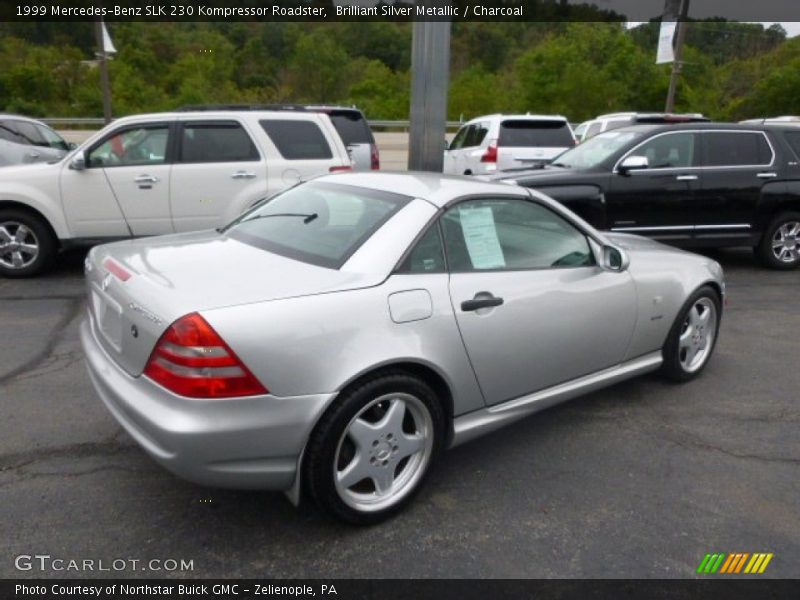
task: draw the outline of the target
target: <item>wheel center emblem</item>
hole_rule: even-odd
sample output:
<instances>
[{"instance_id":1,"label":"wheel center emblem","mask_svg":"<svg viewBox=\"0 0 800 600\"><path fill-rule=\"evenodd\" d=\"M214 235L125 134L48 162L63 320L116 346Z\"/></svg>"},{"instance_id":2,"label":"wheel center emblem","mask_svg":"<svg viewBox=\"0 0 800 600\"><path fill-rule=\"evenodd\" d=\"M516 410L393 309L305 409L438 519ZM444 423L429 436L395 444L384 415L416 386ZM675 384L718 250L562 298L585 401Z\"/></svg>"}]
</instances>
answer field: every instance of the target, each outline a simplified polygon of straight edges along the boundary
<instances>
[{"instance_id":1,"label":"wheel center emblem","mask_svg":"<svg viewBox=\"0 0 800 600\"><path fill-rule=\"evenodd\" d=\"M378 460L382 461L388 459L391 455L391 448L388 444L384 443L376 448L376 456Z\"/></svg>"}]
</instances>

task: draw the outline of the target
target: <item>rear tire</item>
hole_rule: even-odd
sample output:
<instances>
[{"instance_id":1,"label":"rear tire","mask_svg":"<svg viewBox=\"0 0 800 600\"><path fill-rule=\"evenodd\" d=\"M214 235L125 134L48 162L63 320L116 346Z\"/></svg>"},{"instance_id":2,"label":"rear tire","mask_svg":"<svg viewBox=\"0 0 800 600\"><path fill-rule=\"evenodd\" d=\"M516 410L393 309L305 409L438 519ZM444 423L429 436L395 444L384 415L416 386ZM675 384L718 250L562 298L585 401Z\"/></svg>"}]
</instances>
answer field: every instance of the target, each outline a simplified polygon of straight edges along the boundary
<instances>
[{"instance_id":1,"label":"rear tire","mask_svg":"<svg viewBox=\"0 0 800 600\"><path fill-rule=\"evenodd\" d=\"M399 370L376 375L343 392L325 413L311 435L305 454L303 473L306 490L319 508L335 517L353 524L366 525L380 522L402 510L420 489L433 461L442 449L445 418L444 413L433 391L424 381Z\"/></svg>"},{"instance_id":2,"label":"rear tire","mask_svg":"<svg viewBox=\"0 0 800 600\"><path fill-rule=\"evenodd\" d=\"M40 274L50 266L55 256L57 248L57 243L48 225L40 218L26 211L17 209L0 209L0 275L10 278L19 278L32 277Z\"/></svg>"},{"instance_id":3,"label":"rear tire","mask_svg":"<svg viewBox=\"0 0 800 600\"><path fill-rule=\"evenodd\" d=\"M718 338L721 310L720 296L711 286L703 286L693 293L681 309L670 331L663 349L663 362L660 373L669 380L680 383L692 380L703 371L713 353Z\"/></svg>"},{"instance_id":4,"label":"rear tire","mask_svg":"<svg viewBox=\"0 0 800 600\"><path fill-rule=\"evenodd\" d=\"M761 241L755 252L758 259L766 267L777 270L791 270L800 266L800 212L785 212L778 215L765 230Z\"/></svg>"}]
</instances>

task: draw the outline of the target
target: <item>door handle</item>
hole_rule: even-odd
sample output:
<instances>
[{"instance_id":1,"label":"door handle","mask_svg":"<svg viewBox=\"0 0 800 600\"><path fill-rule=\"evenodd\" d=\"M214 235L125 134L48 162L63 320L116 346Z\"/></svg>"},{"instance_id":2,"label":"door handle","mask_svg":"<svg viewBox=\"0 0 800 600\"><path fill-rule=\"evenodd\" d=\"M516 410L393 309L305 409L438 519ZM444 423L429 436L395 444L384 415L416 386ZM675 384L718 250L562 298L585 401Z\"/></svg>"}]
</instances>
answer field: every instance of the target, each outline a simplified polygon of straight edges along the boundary
<instances>
[{"instance_id":1,"label":"door handle","mask_svg":"<svg viewBox=\"0 0 800 600\"><path fill-rule=\"evenodd\" d=\"M764 179L775 178L778 176L777 173L773 172L762 172L757 174L757 177L760 178Z\"/></svg>"},{"instance_id":2,"label":"door handle","mask_svg":"<svg viewBox=\"0 0 800 600\"><path fill-rule=\"evenodd\" d=\"M144 174L134 178L134 182L138 184L156 183L160 180L158 177Z\"/></svg>"},{"instance_id":3,"label":"door handle","mask_svg":"<svg viewBox=\"0 0 800 600\"><path fill-rule=\"evenodd\" d=\"M699 178L698 177L697 175L678 175L676 178L677 181L695 181Z\"/></svg>"},{"instance_id":4,"label":"door handle","mask_svg":"<svg viewBox=\"0 0 800 600\"><path fill-rule=\"evenodd\" d=\"M475 311L484 308L500 306L504 303L504 299L500 297L494 297L491 293L485 292L479 292L473 299L462 302L461 307L462 311L466 312Z\"/></svg>"},{"instance_id":5,"label":"door handle","mask_svg":"<svg viewBox=\"0 0 800 600\"><path fill-rule=\"evenodd\" d=\"M251 179L256 177L255 173L247 171L237 171L231 175L231 179Z\"/></svg>"},{"instance_id":6,"label":"door handle","mask_svg":"<svg viewBox=\"0 0 800 600\"><path fill-rule=\"evenodd\" d=\"M41 155L37 152L32 152L34 151L27 153L27 157L33 160L38 159L40 156Z\"/></svg>"}]
</instances>

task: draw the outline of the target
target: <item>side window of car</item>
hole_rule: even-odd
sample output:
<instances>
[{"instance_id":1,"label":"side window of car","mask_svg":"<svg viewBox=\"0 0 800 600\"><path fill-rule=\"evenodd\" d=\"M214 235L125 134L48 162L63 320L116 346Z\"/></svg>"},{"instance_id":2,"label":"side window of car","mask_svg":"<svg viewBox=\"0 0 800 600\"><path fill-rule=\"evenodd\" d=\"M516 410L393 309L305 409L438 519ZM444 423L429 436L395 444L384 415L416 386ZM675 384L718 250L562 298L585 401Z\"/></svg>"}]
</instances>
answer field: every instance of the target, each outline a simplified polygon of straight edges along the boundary
<instances>
[{"instance_id":1,"label":"side window of car","mask_svg":"<svg viewBox=\"0 0 800 600\"><path fill-rule=\"evenodd\" d=\"M169 129L167 125L146 125L124 129L113 133L108 137L89 151L87 166L103 168L125 166L165 164Z\"/></svg>"},{"instance_id":2,"label":"side window of car","mask_svg":"<svg viewBox=\"0 0 800 600\"><path fill-rule=\"evenodd\" d=\"M590 138L601 132L602 127L603 123L598 121L590 124L585 134L584 139Z\"/></svg>"},{"instance_id":3,"label":"side window of car","mask_svg":"<svg viewBox=\"0 0 800 600\"><path fill-rule=\"evenodd\" d=\"M569 222L551 210L535 202L519 199L504 198L500 199L482 199L463 202L452 208L442 217L442 221L448 265L451 271L520 270L588 266L596 264L586 236Z\"/></svg>"},{"instance_id":4,"label":"side window of car","mask_svg":"<svg viewBox=\"0 0 800 600\"><path fill-rule=\"evenodd\" d=\"M470 127L464 146L467 147L476 147L481 145L488 132L488 123L478 123Z\"/></svg>"},{"instance_id":5,"label":"side window of car","mask_svg":"<svg viewBox=\"0 0 800 600\"><path fill-rule=\"evenodd\" d=\"M470 126L462 126L458 131L452 141L449 147L449 150L456 150L464 147L465 141L470 130Z\"/></svg>"},{"instance_id":6,"label":"side window of car","mask_svg":"<svg viewBox=\"0 0 800 600\"><path fill-rule=\"evenodd\" d=\"M37 127L32 123L25 121L17 121L14 125L14 127L18 133L24 140L24 144L41 147L49 147L49 145L40 133Z\"/></svg>"},{"instance_id":7,"label":"side window of car","mask_svg":"<svg viewBox=\"0 0 800 600\"><path fill-rule=\"evenodd\" d=\"M26 144L25 140L20 135L14 127L14 122L9 120L2 120L0 123L0 140L4 140L10 142L18 144Z\"/></svg>"},{"instance_id":8,"label":"side window of car","mask_svg":"<svg viewBox=\"0 0 800 600\"><path fill-rule=\"evenodd\" d=\"M234 121L222 121L218 122L185 122L182 127L179 157L179 162L186 163L204 163L258 161L260 157L255 145L250 137L241 125Z\"/></svg>"},{"instance_id":9,"label":"side window of car","mask_svg":"<svg viewBox=\"0 0 800 600\"><path fill-rule=\"evenodd\" d=\"M44 140L46 146L56 149L65 151L69 150L69 145L63 138L50 128L38 124L34 126L38 132L40 137Z\"/></svg>"},{"instance_id":10,"label":"side window of car","mask_svg":"<svg viewBox=\"0 0 800 600\"><path fill-rule=\"evenodd\" d=\"M261 120L260 125L275 145L282 157L288 160L316 160L331 159L333 155L330 147L322 131L316 123L310 120L296 120Z\"/></svg>"},{"instance_id":11,"label":"side window of car","mask_svg":"<svg viewBox=\"0 0 800 600\"><path fill-rule=\"evenodd\" d=\"M441 273L445 271L445 263L441 236L438 224L433 224L418 241L399 268L397 272L409 274L436 273Z\"/></svg>"},{"instance_id":12,"label":"side window of car","mask_svg":"<svg viewBox=\"0 0 800 600\"><path fill-rule=\"evenodd\" d=\"M704 132L703 166L714 167L739 166L766 166L772 162L772 151L763 134L758 132L735 131L719 132Z\"/></svg>"},{"instance_id":13,"label":"side window of car","mask_svg":"<svg viewBox=\"0 0 800 600\"><path fill-rule=\"evenodd\" d=\"M789 145L792 149L796 157L800 160L800 131L794 131L788 132L788 131L784 133L785 139Z\"/></svg>"},{"instance_id":14,"label":"side window of car","mask_svg":"<svg viewBox=\"0 0 800 600\"><path fill-rule=\"evenodd\" d=\"M692 132L676 132L656 136L643 144L633 151L631 155L647 157L648 161L648 168L652 169L675 168L683 168L697 166L698 151L696 153L697 135Z\"/></svg>"}]
</instances>

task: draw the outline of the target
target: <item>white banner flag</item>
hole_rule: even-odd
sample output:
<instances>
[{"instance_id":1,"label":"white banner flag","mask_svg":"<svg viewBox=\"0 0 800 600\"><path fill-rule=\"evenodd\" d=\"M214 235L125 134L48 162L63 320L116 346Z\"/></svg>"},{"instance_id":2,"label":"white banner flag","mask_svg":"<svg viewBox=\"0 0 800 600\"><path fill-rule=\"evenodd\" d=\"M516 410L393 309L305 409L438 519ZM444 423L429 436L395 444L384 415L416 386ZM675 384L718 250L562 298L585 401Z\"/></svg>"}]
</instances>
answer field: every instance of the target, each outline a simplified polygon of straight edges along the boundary
<instances>
[{"instance_id":1,"label":"white banner flag","mask_svg":"<svg viewBox=\"0 0 800 600\"><path fill-rule=\"evenodd\" d=\"M677 21L662 21L659 38L656 63L663 64L674 62L674 48L673 43L677 26Z\"/></svg>"}]
</instances>

